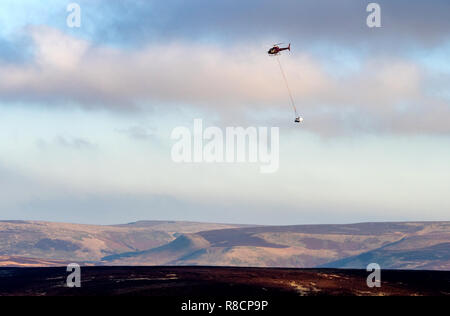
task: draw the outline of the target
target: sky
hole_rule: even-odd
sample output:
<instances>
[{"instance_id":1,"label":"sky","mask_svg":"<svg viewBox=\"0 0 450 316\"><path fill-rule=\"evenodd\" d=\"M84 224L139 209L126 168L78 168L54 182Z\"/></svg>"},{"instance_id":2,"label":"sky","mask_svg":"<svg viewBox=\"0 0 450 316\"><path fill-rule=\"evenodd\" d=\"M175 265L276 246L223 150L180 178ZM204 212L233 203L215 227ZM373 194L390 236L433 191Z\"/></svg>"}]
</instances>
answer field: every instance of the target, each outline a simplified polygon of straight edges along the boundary
<instances>
[{"instance_id":1,"label":"sky","mask_svg":"<svg viewBox=\"0 0 450 316\"><path fill-rule=\"evenodd\" d=\"M0 220L40 220L97 224L113 224L144 220L177 220L268 225L346 223L374 221L417 221L450 220L450 35L450 1L380 0L382 28L369 28L366 23L368 1L356 0L253 0L127 1L79 0L82 25L78 28L67 27L67 1L2 0L0 4ZM205 126L280 127L280 167L274 174L261 174L256 164L177 164L171 159L172 131L181 125L192 129L194 119L202 119ZM265 54L272 45L280 42L292 44L292 52L280 55L298 110L304 119L303 125L296 125L276 59Z\"/></svg>"}]
</instances>

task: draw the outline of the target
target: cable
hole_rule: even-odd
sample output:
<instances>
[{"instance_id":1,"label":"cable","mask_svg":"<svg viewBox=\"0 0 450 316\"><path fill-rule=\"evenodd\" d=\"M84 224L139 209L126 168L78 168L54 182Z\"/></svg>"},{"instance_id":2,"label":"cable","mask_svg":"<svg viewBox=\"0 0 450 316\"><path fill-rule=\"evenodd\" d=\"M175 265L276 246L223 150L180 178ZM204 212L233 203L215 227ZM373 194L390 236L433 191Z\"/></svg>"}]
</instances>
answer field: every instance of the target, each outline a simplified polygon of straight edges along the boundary
<instances>
[{"instance_id":1,"label":"cable","mask_svg":"<svg viewBox=\"0 0 450 316\"><path fill-rule=\"evenodd\" d=\"M299 117L295 104L295 102L290 88L288 82L286 75L284 71L281 63L279 59L279 56L276 56L277 61L279 65L283 78L289 94L290 98L291 104L295 112L296 117Z\"/></svg>"}]
</instances>

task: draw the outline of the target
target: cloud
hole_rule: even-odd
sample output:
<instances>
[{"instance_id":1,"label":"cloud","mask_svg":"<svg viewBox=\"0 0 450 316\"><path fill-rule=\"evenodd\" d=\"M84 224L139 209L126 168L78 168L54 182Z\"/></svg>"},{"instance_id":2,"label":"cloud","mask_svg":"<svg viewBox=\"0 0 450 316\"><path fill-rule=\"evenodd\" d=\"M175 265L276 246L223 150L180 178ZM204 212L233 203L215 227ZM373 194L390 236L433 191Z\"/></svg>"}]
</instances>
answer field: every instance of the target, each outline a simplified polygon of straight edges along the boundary
<instances>
[{"instance_id":1,"label":"cloud","mask_svg":"<svg viewBox=\"0 0 450 316\"><path fill-rule=\"evenodd\" d=\"M369 2L349 0L285 0L281 1L263 0L252 0L242 1L236 0L218 1L196 0L187 1L177 0L159 1L137 0L130 4L119 1L111 2L93 2L89 0L80 3L86 12L96 12L89 15L89 20L93 20L95 24L92 33L98 41L117 42L132 44L140 44L155 40L176 40L181 38L193 40L206 39L217 39L228 42L266 40L268 35L274 39L289 39L295 42L309 45L319 42L330 42L339 45L368 45L372 48L383 49L379 44L384 44L384 49L391 51L402 48L407 42L435 45L449 37L450 22L448 18L450 3L446 0L435 0L432 5L423 0L377 0L382 9L382 28L375 31L366 27L366 8Z\"/></svg>"},{"instance_id":2,"label":"cloud","mask_svg":"<svg viewBox=\"0 0 450 316\"><path fill-rule=\"evenodd\" d=\"M448 136L450 132L450 74L447 62L450 23L448 16L450 1L438 0L430 3L413 0L381 0L383 29L366 28L366 2L349 0L221 1L192 0L132 1L78 0L82 8L82 28L69 30L65 27L65 4L58 0L36 11L27 5L10 0L22 15L23 32L0 38L0 105L5 111L3 129L8 141L2 143L4 159L13 167L0 168L0 211L4 218L35 218L70 221L123 222L146 218L230 221L270 223L338 221L428 219L442 219L447 213L449 201L444 198L448 181ZM282 151L280 174L263 178L249 166L172 165L170 158L169 137L172 125L192 122L189 115L213 113L204 123L243 125L249 122L282 127ZM281 59L304 122L301 127L294 125L288 97L275 59L267 57L265 52L274 41L292 41L294 50ZM377 134L373 137L322 139L308 132L328 136L347 134ZM8 32L15 29L16 17L1 3L0 16L8 15ZM158 131L138 123L155 120ZM19 104L18 108L34 107L31 112L12 109ZM59 109L70 106L84 108L67 111ZM129 141L129 137L147 142ZM48 17L41 10L49 10Z\"/></svg>"},{"instance_id":3,"label":"cloud","mask_svg":"<svg viewBox=\"0 0 450 316\"><path fill-rule=\"evenodd\" d=\"M99 45L67 35L60 31L49 27L34 27L29 29L36 49L34 61L21 64L7 64L0 68L0 100L7 102L21 101L61 105L75 104L87 107L100 107L114 110L131 111L142 109L185 106L212 110L218 113L235 116L249 111L286 111L288 99L276 60L258 51L238 46L223 48L213 45L201 45L182 42L175 42L164 45L149 45L140 49L122 49ZM344 131L392 132L449 133L450 127L447 123L450 118L448 103L445 97L428 93L427 81L431 78L439 82L432 73L413 60L389 57L361 59L357 68L350 71L346 70L339 74L321 59L300 51L288 56L282 56L281 60L300 110L309 116L311 124L305 127L322 134L332 134Z\"/></svg>"},{"instance_id":4,"label":"cloud","mask_svg":"<svg viewBox=\"0 0 450 316\"><path fill-rule=\"evenodd\" d=\"M273 86L277 81L270 74L277 74L274 60L269 61L265 54L258 56L253 52L248 51L236 56L238 49L222 50L214 46L205 45L201 46L182 43L174 43L163 46L149 46L140 50L131 51L114 49L103 46L99 47L71 37L57 30L46 27L32 28L32 37L36 46L36 56L33 64L14 65L6 64L1 70L0 94L3 99L56 102L71 101L87 105L98 104L128 107L135 105L140 101L148 101L174 103L235 103L272 103L283 95L279 88ZM303 94L310 94L325 80L324 75L306 56L298 60L298 67L302 67L304 75L300 81Z\"/></svg>"},{"instance_id":5,"label":"cloud","mask_svg":"<svg viewBox=\"0 0 450 316\"><path fill-rule=\"evenodd\" d=\"M146 141L150 140L154 140L156 136L155 135L155 129L137 125L130 127L126 129L118 129L117 132L127 135L131 138L137 140Z\"/></svg>"},{"instance_id":6,"label":"cloud","mask_svg":"<svg viewBox=\"0 0 450 316\"><path fill-rule=\"evenodd\" d=\"M19 43L14 43L5 39L1 38L0 39L0 63L1 61L8 62L16 62L23 61L25 56L24 55Z\"/></svg>"},{"instance_id":7,"label":"cloud","mask_svg":"<svg viewBox=\"0 0 450 316\"><path fill-rule=\"evenodd\" d=\"M69 149L85 150L86 149L93 149L97 148L97 145L84 138L74 137L57 136L53 141L46 141L40 138L37 142L37 146L41 149L45 149L55 145L61 147Z\"/></svg>"},{"instance_id":8,"label":"cloud","mask_svg":"<svg viewBox=\"0 0 450 316\"><path fill-rule=\"evenodd\" d=\"M7 213L18 204L33 199L38 200L43 197L52 198L58 195L61 191L65 191L59 186L55 185L49 181L44 182L40 179L31 175L21 168L14 167L0 162L0 216L5 218L14 213L15 212Z\"/></svg>"},{"instance_id":9,"label":"cloud","mask_svg":"<svg viewBox=\"0 0 450 316\"><path fill-rule=\"evenodd\" d=\"M81 58L83 58L89 45L89 43L83 40L72 37L64 34L60 31L49 27L42 26L40 27L30 27L30 34L36 48L35 55L35 62L37 67L55 69L61 71L72 71L76 70L76 66L80 63Z\"/></svg>"},{"instance_id":10,"label":"cloud","mask_svg":"<svg viewBox=\"0 0 450 316\"><path fill-rule=\"evenodd\" d=\"M80 149L91 149L96 147L97 146L93 144L87 140L82 138L68 138L60 136L58 137L57 138L57 144L63 147L69 148Z\"/></svg>"}]
</instances>

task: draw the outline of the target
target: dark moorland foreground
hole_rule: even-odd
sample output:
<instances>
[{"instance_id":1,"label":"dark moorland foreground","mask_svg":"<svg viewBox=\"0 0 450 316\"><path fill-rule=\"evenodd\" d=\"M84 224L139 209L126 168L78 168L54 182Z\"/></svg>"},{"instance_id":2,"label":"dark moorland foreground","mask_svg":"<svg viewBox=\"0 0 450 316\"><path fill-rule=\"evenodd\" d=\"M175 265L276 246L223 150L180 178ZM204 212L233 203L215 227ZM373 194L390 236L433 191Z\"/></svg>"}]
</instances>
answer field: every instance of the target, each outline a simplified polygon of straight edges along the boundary
<instances>
[{"instance_id":1,"label":"dark moorland foreground","mask_svg":"<svg viewBox=\"0 0 450 316\"><path fill-rule=\"evenodd\" d=\"M450 295L450 272L434 271L396 271L392 270L382 271L382 288L370 288L365 284L369 273L364 270L259 268L189 267L118 267L81 267L81 288L68 288L65 283L68 273L64 267L36 268L0 268L0 295L63 296L76 296L85 295L89 296L110 295L130 296L140 295L144 296L193 298L198 297L219 297L236 298L263 297L330 296L434 296Z\"/></svg>"}]
</instances>

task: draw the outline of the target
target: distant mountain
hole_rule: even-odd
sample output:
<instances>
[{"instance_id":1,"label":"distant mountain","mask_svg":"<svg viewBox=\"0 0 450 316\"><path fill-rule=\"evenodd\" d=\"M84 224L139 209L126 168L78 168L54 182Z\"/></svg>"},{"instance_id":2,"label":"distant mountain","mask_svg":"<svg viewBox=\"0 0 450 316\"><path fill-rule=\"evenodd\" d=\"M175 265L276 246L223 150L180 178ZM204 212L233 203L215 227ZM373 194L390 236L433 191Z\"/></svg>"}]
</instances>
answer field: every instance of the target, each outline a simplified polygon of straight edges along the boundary
<instances>
[{"instance_id":1,"label":"distant mountain","mask_svg":"<svg viewBox=\"0 0 450 316\"><path fill-rule=\"evenodd\" d=\"M0 256L0 266L19 267L55 267L67 265L71 262L67 262L60 260L49 260L33 258L28 258L13 256Z\"/></svg>"},{"instance_id":2,"label":"distant mountain","mask_svg":"<svg viewBox=\"0 0 450 316\"><path fill-rule=\"evenodd\" d=\"M163 221L159 222L139 222L122 225L105 226L29 221L0 221L0 261L0 266L11 265L9 260L5 260L1 257L11 256L23 258L31 258L43 260L58 260L74 262L87 262L98 263L103 257L120 253L142 251L168 244L176 239L180 234L189 233L194 233L206 230L239 227L243 227L238 225L208 224L204 223Z\"/></svg>"},{"instance_id":3,"label":"distant mountain","mask_svg":"<svg viewBox=\"0 0 450 316\"><path fill-rule=\"evenodd\" d=\"M323 268L333 268L360 269L365 267L368 262L377 262L380 266L391 269L404 269L427 270L443 270L450 271L450 242L433 243L429 246L425 246L417 245L418 248L414 249L402 247L405 241L409 241L406 239L399 242L352 257L339 260L322 265Z\"/></svg>"},{"instance_id":4,"label":"distant mountain","mask_svg":"<svg viewBox=\"0 0 450 316\"><path fill-rule=\"evenodd\" d=\"M256 226L248 226L177 222L164 222L144 221L123 225L101 226L34 222L0 222L0 256L12 256L37 260L49 260L77 262L99 265L180 265L279 267L291 267L302 268L321 267L344 268L364 268L370 263L379 263L383 269L411 269L450 270L450 222L372 223L341 225Z\"/></svg>"},{"instance_id":5,"label":"distant mountain","mask_svg":"<svg viewBox=\"0 0 450 316\"><path fill-rule=\"evenodd\" d=\"M195 234L183 234L174 241L162 246L145 251L123 253L115 255L104 257L102 261L111 262L120 262L124 264L133 265L146 264L151 262L152 265L164 265L174 263L184 256L191 255L197 251L205 249L210 247L210 244L200 236ZM136 258L138 258L138 262L134 262Z\"/></svg>"}]
</instances>

